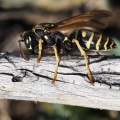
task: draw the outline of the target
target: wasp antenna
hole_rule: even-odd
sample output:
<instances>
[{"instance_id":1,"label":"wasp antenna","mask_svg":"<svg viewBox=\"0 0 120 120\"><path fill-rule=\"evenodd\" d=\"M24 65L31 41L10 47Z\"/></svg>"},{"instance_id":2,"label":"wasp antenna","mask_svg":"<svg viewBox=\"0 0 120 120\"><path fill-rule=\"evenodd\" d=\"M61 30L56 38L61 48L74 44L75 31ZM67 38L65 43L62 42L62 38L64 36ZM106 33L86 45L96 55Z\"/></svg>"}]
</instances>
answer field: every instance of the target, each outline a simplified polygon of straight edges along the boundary
<instances>
[{"instance_id":1,"label":"wasp antenna","mask_svg":"<svg viewBox=\"0 0 120 120\"><path fill-rule=\"evenodd\" d=\"M54 84L56 80L57 76L58 68L59 62L59 58L56 45L53 46L53 47L55 54L56 59L57 63L56 61L56 66L54 74L54 77L52 81L52 84Z\"/></svg>"},{"instance_id":2,"label":"wasp antenna","mask_svg":"<svg viewBox=\"0 0 120 120\"><path fill-rule=\"evenodd\" d=\"M29 60L26 56L22 48L21 42L25 42L22 40L17 41L19 42L20 49L22 56L25 60L29 61Z\"/></svg>"}]
</instances>

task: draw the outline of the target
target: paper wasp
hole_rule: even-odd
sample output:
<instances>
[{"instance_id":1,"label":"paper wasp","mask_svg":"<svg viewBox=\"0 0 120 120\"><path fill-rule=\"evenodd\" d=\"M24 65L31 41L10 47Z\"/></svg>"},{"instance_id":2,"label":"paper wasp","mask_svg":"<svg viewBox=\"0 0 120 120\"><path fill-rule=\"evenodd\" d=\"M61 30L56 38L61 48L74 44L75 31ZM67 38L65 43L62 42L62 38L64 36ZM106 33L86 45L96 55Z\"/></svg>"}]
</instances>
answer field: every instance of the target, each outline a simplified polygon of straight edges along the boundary
<instances>
[{"instance_id":1,"label":"paper wasp","mask_svg":"<svg viewBox=\"0 0 120 120\"><path fill-rule=\"evenodd\" d=\"M56 61L56 66L52 83L54 83L56 79L57 75L58 68L59 62L59 57L58 55L61 49L61 44L63 45L65 49L71 50L73 49L73 45L76 44L77 47L81 53L84 57L86 66L88 72L88 76L91 84L93 84L93 78L89 67L86 52L83 50L90 50L95 51L104 50L106 51L110 49L117 48L117 46L113 40L108 37L103 35L100 33L94 32L90 30L85 29L81 29L79 28L86 27L90 27L103 28L105 27L104 23L100 22L99 19L102 18L111 16L111 14L109 11L103 10L93 10L95 11L90 11L83 14L72 17L61 21L56 23L42 23L36 26L31 30L26 31L22 34L21 35L22 40L19 40L20 49L23 57L24 59L29 60L25 55L22 48L21 43L23 41L28 49L29 50L38 54L37 62L39 63L40 61L43 45L44 46L52 47L55 53ZM67 31L69 31L72 30L71 34L69 35L66 34Z\"/></svg>"}]
</instances>

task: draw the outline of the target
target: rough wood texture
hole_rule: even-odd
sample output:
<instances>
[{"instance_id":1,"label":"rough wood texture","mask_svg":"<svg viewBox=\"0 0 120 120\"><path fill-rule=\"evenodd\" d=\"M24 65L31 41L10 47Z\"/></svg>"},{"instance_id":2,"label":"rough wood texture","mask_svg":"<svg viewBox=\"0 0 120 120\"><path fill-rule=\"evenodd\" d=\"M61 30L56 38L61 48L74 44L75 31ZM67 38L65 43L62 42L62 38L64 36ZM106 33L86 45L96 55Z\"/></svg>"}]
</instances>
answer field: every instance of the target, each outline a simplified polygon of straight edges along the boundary
<instances>
[{"instance_id":1,"label":"rough wood texture","mask_svg":"<svg viewBox=\"0 0 120 120\"><path fill-rule=\"evenodd\" d=\"M10 99L27 100L45 102L65 104L81 106L94 108L112 110L120 110L120 92L119 88L120 82L120 58L118 57L110 56L112 57L105 57L101 56L97 57L88 57L89 61L89 65L95 81L94 86L90 85L87 75L87 71L85 66L83 57L75 55L69 56L63 56L59 57L61 58L58 70L57 80L56 80L55 84L51 84L52 78L53 78L56 61L54 56L42 56L40 64L36 63L36 55L30 55L30 61L26 61L22 58L20 53L12 53L7 55L2 55L1 53L0 66L0 98L3 99ZM12 82L12 80L21 80L21 82ZM17 76L21 76L21 78L19 77Z\"/></svg>"}]
</instances>

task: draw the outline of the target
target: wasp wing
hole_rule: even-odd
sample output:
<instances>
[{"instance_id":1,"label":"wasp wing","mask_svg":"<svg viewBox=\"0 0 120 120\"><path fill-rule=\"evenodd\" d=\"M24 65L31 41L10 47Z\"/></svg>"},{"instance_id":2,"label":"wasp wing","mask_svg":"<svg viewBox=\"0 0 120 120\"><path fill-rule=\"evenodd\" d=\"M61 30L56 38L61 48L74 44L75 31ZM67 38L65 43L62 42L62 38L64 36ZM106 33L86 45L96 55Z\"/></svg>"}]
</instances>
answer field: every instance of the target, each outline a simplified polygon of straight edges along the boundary
<instances>
[{"instance_id":1,"label":"wasp wing","mask_svg":"<svg viewBox=\"0 0 120 120\"><path fill-rule=\"evenodd\" d=\"M91 27L100 28L104 28L105 26L105 24L101 22L99 22L99 19L102 18L111 16L111 12L104 10L95 10L87 12L86 13L75 16L61 21L56 23L42 23L34 27L35 28L45 28L49 31L51 32L60 31L62 32L63 31L65 32L69 30L70 29L78 29L82 27Z\"/></svg>"},{"instance_id":2,"label":"wasp wing","mask_svg":"<svg viewBox=\"0 0 120 120\"><path fill-rule=\"evenodd\" d=\"M54 23L58 26L61 26L74 23L84 21L88 21L94 19L98 19L111 16L111 12L106 10L92 10L94 11L90 11L76 16L63 20L56 23Z\"/></svg>"},{"instance_id":3,"label":"wasp wing","mask_svg":"<svg viewBox=\"0 0 120 120\"><path fill-rule=\"evenodd\" d=\"M60 31L64 33L70 31L70 30L74 30L79 29L85 27L89 27L100 28L104 28L105 26L105 24L95 20L92 20L87 22L85 21L86 22L82 21L84 22L79 22L71 24L70 24L63 26L58 27L48 30L51 32Z\"/></svg>"}]
</instances>

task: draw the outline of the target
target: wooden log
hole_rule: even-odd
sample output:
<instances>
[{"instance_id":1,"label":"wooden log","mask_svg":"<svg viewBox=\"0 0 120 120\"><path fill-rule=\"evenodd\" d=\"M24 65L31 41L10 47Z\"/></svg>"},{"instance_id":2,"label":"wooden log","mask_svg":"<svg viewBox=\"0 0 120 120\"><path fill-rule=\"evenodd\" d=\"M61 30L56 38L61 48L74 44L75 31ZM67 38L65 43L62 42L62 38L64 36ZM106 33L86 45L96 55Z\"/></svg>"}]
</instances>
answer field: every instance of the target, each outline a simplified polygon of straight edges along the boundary
<instances>
[{"instance_id":1,"label":"wooden log","mask_svg":"<svg viewBox=\"0 0 120 120\"><path fill-rule=\"evenodd\" d=\"M90 56L88 57L90 69L92 73L95 82L94 85L90 85L85 64L83 56L78 55L61 55L60 60L57 77L55 84L51 84L54 74L55 67L56 63L54 55L43 55L41 59L40 63L37 63L37 55L31 55L27 54L30 58L29 62L22 58L20 53L12 53L8 54L4 53L0 53L0 99L7 99L24 100L44 102L64 104L80 106L102 109L113 110L120 110L120 92L119 88L120 84L120 57L110 56ZM18 82L12 82L16 80Z\"/></svg>"}]
</instances>

